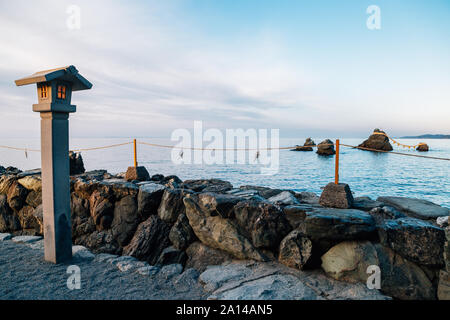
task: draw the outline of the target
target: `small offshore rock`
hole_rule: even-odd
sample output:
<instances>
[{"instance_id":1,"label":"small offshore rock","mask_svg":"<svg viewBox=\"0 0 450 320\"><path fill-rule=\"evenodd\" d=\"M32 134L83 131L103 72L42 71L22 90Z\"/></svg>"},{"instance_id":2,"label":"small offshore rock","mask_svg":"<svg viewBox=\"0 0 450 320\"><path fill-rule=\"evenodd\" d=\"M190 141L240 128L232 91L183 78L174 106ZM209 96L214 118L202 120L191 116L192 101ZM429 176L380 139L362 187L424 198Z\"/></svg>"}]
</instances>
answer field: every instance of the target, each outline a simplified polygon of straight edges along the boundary
<instances>
[{"instance_id":1,"label":"small offshore rock","mask_svg":"<svg viewBox=\"0 0 450 320\"><path fill-rule=\"evenodd\" d=\"M429 146L425 143L419 143L419 144L416 149L416 150L421 152L425 152L429 151Z\"/></svg>"}]
</instances>

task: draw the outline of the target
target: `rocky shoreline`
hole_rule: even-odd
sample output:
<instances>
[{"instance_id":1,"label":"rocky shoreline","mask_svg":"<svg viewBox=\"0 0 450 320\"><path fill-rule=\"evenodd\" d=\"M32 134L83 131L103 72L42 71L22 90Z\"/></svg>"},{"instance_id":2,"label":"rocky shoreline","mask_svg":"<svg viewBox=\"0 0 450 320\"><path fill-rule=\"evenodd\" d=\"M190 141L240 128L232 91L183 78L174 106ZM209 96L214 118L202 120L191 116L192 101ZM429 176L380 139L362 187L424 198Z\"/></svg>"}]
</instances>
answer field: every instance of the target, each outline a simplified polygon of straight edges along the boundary
<instances>
[{"instance_id":1,"label":"rocky shoreline","mask_svg":"<svg viewBox=\"0 0 450 320\"><path fill-rule=\"evenodd\" d=\"M333 298L366 299L391 298L400 299L450 299L450 278L448 209L423 200L394 197L381 197L375 200L364 197L354 198L345 186L327 187L321 196L312 193L253 186L234 187L229 182L216 179L182 181L176 176L153 175L149 181L126 181L123 175L114 176L102 170L70 176L73 244L85 247L95 254L108 254L135 258L149 267L180 266L180 271L195 270L199 273L199 282L206 287L210 298L253 298L272 299L290 298L282 294L283 286L291 289L295 298L313 299L326 296L328 291ZM18 236L42 236L41 182L39 170L23 172L12 167L0 172L0 232ZM381 272L381 290L366 289L367 267L377 265ZM360 294L339 297L335 290L343 286ZM272 288L273 295L265 296L261 293L267 288ZM291 271L294 278L287 277Z\"/></svg>"}]
</instances>

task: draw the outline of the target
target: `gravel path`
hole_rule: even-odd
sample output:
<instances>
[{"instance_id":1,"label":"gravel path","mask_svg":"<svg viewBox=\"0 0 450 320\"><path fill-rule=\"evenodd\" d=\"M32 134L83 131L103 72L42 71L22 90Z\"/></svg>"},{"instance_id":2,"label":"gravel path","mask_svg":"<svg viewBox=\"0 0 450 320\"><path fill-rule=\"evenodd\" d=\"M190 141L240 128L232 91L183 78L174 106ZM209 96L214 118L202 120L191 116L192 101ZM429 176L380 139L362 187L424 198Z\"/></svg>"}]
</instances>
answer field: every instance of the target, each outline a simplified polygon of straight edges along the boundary
<instances>
[{"instance_id":1,"label":"gravel path","mask_svg":"<svg viewBox=\"0 0 450 320\"><path fill-rule=\"evenodd\" d=\"M28 245L9 241L0 241L0 299L4 300L9 299L100 299L104 300L113 299L206 299L206 294L193 276L193 272L187 272L169 279L159 273L155 276L144 276L134 272L122 272L115 266L108 262L99 262L97 258L93 260L75 261L61 265L56 265L43 261L43 249L33 249ZM81 270L81 289L69 290L67 286L67 279L71 276L67 272L68 265L78 265Z\"/></svg>"}]
</instances>

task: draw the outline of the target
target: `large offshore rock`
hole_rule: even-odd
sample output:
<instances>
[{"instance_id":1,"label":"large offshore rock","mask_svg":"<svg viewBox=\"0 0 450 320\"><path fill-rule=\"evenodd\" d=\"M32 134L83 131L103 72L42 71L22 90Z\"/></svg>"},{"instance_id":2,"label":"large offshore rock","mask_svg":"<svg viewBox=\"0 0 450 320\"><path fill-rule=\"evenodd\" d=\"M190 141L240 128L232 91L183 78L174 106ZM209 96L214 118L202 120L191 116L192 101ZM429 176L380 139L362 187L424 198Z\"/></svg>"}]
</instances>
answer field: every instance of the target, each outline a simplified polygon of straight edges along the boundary
<instances>
[{"instance_id":1,"label":"large offshore rock","mask_svg":"<svg viewBox=\"0 0 450 320\"><path fill-rule=\"evenodd\" d=\"M445 233L443 229L435 226L425 221L418 219L408 217L394 220L386 220L378 229L380 241L383 245L389 247L396 252L405 258L412 261L423 265L440 267L444 265L443 251L445 240Z\"/></svg>"},{"instance_id":2,"label":"large offshore rock","mask_svg":"<svg viewBox=\"0 0 450 320\"><path fill-rule=\"evenodd\" d=\"M388 205L393 207L409 216L416 218L423 219L431 219L435 220L437 217L446 216L450 216L450 209L437 205L429 201L425 200L412 198L398 197L382 196L384 197L378 197L377 201L380 201Z\"/></svg>"},{"instance_id":3,"label":"large offshore rock","mask_svg":"<svg viewBox=\"0 0 450 320\"><path fill-rule=\"evenodd\" d=\"M331 182L331 183L327 184L324 189L320 197L319 202L320 205L326 207L345 209L351 208L353 204L353 197L349 185L341 183L337 184Z\"/></svg>"},{"instance_id":4,"label":"large offshore rock","mask_svg":"<svg viewBox=\"0 0 450 320\"><path fill-rule=\"evenodd\" d=\"M189 246L186 250L186 253L188 257L186 264L186 268L194 268L202 273L205 269L206 271L207 266L214 265L220 265L223 263L231 261L234 258L229 254L224 251L217 249L212 248L202 243L203 242L196 241Z\"/></svg>"},{"instance_id":5,"label":"large offshore rock","mask_svg":"<svg viewBox=\"0 0 450 320\"><path fill-rule=\"evenodd\" d=\"M223 193L232 189L233 187L230 182L218 179L201 179L199 180L187 180L182 183L181 187L185 189L189 189L195 192L204 192Z\"/></svg>"},{"instance_id":6,"label":"large offshore rock","mask_svg":"<svg viewBox=\"0 0 450 320\"><path fill-rule=\"evenodd\" d=\"M198 195L199 200L199 204L201 208L207 211L212 217L217 215L223 218L234 218L234 213L233 209L236 204L243 200L243 198L228 194L222 194L207 192L209 193L202 193Z\"/></svg>"},{"instance_id":7,"label":"large offshore rock","mask_svg":"<svg viewBox=\"0 0 450 320\"><path fill-rule=\"evenodd\" d=\"M307 262L311 256L312 252L312 244L310 240L302 235L299 230L294 230L285 237L282 241L280 245L279 254L278 260L285 265L292 268L302 269Z\"/></svg>"},{"instance_id":8,"label":"large offshore rock","mask_svg":"<svg viewBox=\"0 0 450 320\"><path fill-rule=\"evenodd\" d=\"M284 237L291 231L291 227L283 212L280 208L270 203L254 201L242 201L234 207L235 218L241 229L245 231L247 237L252 240L253 245L258 248L266 248L270 249L277 248Z\"/></svg>"},{"instance_id":9,"label":"large offshore rock","mask_svg":"<svg viewBox=\"0 0 450 320\"><path fill-rule=\"evenodd\" d=\"M123 250L123 254L135 257L137 259L146 261L150 264L155 265L164 249L170 246L169 234L170 230L170 226L159 218L158 216L153 215L139 225L131 241Z\"/></svg>"},{"instance_id":10,"label":"large offshore rock","mask_svg":"<svg viewBox=\"0 0 450 320\"><path fill-rule=\"evenodd\" d=\"M147 183L139 186L139 191L137 199L138 203L138 212L142 219L147 219L151 215L157 214L157 211L160 204L165 189L162 185L154 183Z\"/></svg>"},{"instance_id":11,"label":"large offshore rock","mask_svg":"<svg viewBox=\"0 0 450 320\"><path fill-rule=\"evenodd\" d=\"M334 148L334 144L330 139L326 139L318 144L317 147L317 154L322 155L326 155L326 156L330 155L334 155L336 153Z\"/></svg>"},{"instance_id":12,"label":"large offshore rock","mask_svg":"<svg viewBox=\"0 0 450 320\"><path fill-rule=\"evenodd\" d=\"M169 238L173 245L176 249L183 250L187 248L190 244L196 240L196 236L195 236L194 232L189 224L189 221L185 214L181 214L175 223L172 227L169 234Z\"/></svg>"},{"instance_id":13,"label":"large offshore rock","mask_svg":"<svg viewBox=\"0 0 450 320\"><path fill-rule=\"evenodd\" d=\"M222 250L227 252L239 259L252 259L260 261L265 260L265 257L259 253L248 239L240 233L238 229L230 220L222 218L218 216L210 216L205 213L194 200L189 197L184 198L184 203L186 207L186 215L193 230L197 237L205 244L214 248Z\"/></svg>"},{"instance_id":14,"label":"large offshore rock","mask_svg":"<svg viewBox=\"0 0 450 320\"><path fill-rule=\"evenodd\" d=\"M372 149L386 151L392 151L393 149L391 143L390 145L389 139L385 134L385 132L378 129L375 129L373 134L369 136L369 138L360 144L359 147L369 148Z\"/></svg>"},{"instance_id":15,"label":"large offshore rock","mask_svg":"<svg viewBox=\"0 0 450 320\"><path fill-rule=\"evenodd\" d=\"M130 195L123 198L115 203L114 212L114 217L111 225L112 233L115 239L116 239L120 246L124 246L128 244L129 241L133 235L139 223L136 200L133 196Z\"/></svg>"},{"instance_id":16,"label":"large offshore rock","mask_svg":"<svg viewBox=\"0 0 450 320\"><path fill-rule=\"evenodd\" d=\"M158 215L160 218L162 220L169 223L174 223L177 219L179 215L185 213L185 206L183 202L183 198L186 194L184 190L178 189L166 189L162 197L160 205L158 209Z\"/></svg>"},{"instance_id":17,"label":"large offshore rock","mask_svg":"<svg viewBox=\"0 0 450 320\"><path fill-rule=\"evenodd\" d=\"M329 276L337 280L366 283L373 271L367 272L369 266L376 266L380 268L380 287L382 292L390 296L400 299L408 300L425 299L435 299L435 289L424 271L415 264L401 257L391 250L378 244L374 245L367 241L361 242L349 241L345 241L331 248L326 254L322 256L322 267Z\"/></svg>"}]
</instances>

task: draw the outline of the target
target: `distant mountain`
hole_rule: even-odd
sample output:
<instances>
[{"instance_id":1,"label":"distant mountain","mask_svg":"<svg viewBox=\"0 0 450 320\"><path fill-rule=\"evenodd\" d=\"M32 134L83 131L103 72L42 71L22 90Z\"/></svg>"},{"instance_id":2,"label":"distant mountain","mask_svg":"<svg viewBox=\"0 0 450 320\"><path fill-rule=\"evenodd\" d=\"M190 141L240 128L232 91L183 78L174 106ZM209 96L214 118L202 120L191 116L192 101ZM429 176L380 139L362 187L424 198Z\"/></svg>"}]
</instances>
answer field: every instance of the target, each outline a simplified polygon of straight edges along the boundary
<instances>
[{"instance_id":1,"label":"distant mountain","mask_svg":"<svg viewBox=\"0 0 450 320\"><path fill-rule=\"evenodd\" d=\"M423 134L425 135L411 136L405 136L399 138L408 139L450 139L450 135L438 134Z\"/></svg>"}]
</instances>

